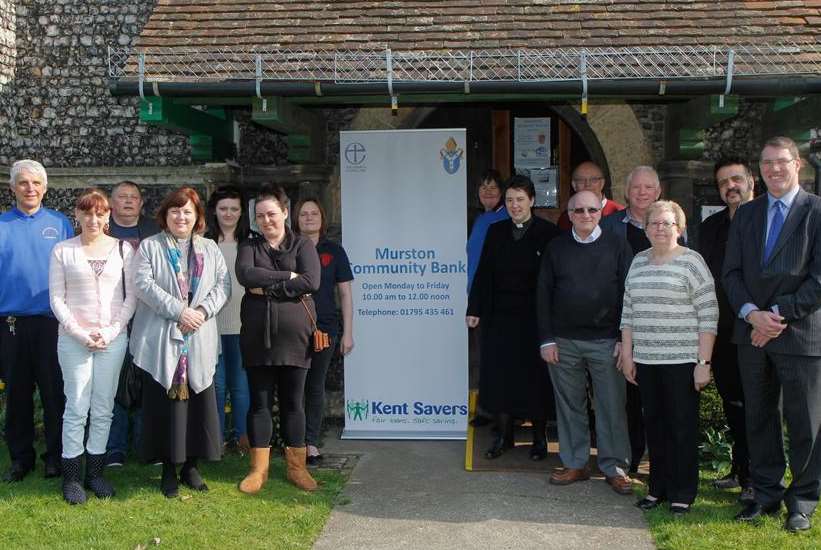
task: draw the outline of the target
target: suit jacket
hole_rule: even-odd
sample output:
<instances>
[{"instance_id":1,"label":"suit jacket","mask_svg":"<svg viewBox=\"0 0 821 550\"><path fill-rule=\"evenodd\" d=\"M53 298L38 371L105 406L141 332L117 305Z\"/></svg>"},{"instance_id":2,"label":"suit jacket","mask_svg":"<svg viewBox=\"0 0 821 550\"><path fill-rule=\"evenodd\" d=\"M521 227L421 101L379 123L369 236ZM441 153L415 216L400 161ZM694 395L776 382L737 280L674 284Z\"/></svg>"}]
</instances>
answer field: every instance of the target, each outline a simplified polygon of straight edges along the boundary
<instances>
[{"instance_id":1,"label":"suit jacket","mask_svg":"<svg viewBox=\"0 0 821 550\"><path fill-rule=\"evenodd\" d=\"M768 198L765 194L740 207L736 213L731 224L723 271L723 284L733 310L736 315L734 338L735 343L750 343L751 325L736 316L744 303L752 303L762 310L770 310L775 304L788 325L781 335L765 345L765 350L785 354L821 356L821 258L821 198L799 189L769 260L762 266L767 218Z\"/></svg>"}]
</instances>

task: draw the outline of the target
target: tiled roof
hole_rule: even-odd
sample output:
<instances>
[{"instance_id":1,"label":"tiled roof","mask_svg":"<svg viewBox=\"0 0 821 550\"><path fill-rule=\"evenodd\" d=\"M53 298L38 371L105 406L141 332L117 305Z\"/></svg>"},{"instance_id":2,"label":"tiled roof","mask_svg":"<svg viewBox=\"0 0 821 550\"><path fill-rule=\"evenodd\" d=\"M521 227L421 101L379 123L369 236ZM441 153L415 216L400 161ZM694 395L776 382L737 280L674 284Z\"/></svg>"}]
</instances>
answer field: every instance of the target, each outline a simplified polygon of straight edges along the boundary
<instances>
[{"instance_id":1,"label":"tiled roof","mask_svg":"<svg viewBox=\"0 0 821 550\"><path fill-rule=\"evenodd\" d=\"M774 43L783 41L818 44L821 24L821 0L747 1L696 1L684 0L627 2L618 0L503 0L393 1L379 2L360 0L328 2L297 0L280 2L229 0L159 0L153 14L141 34L138 46L149 49L258 47L306 50L329 49L335 50L391 48L395 50L458 50L504 48L527 48L532 49L599 46L714 45L748 42Z\"/></svg>"}]
</instances>

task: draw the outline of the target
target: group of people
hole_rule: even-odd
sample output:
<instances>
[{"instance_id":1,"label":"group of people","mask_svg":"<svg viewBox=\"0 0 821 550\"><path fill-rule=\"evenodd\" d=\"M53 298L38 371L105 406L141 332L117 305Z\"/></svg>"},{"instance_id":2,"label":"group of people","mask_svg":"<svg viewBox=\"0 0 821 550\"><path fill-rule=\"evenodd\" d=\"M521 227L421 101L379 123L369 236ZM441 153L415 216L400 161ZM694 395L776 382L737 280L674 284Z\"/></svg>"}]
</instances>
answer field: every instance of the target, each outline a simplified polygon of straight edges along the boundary
<instances>
[{"instance_id":1,"label":"group of people","mask_svg":"<svg viewBox=\"0 0 821 550\"><path fill-rule=\"evenodd\" d=\"M732 471L714 482L718 489L741 488L739 521L753 522L764 514L779 514L782 501L787 509L786 530L807 530L821 494L821 453L818 439L821 422L821 222L821 199L799 187L800 151L791 139L778 136L765 142L758 162L767 192L753 199L754 177L745 160L731 157L717 162L714 175L725 208L699 223L697 249L688 248L687 221L680 205L662 199L658 175L650 166L637 166L626 179L627 208L605 197L603 170L589 160L576 167L571 178L575 192L557 226L533 215L535 189L527 177L513 176L491 206L477 220L468 245L469 266L473 255L466 326L480 329L479 407L494 418L494 440L485 457L493 460L513 446L513 418L529 419L533 426L532 460L546 457L545 418L553 389L562 467L551 473L549 483L564 485L589 479L590 431L589 396L592 392L598 467L614 492L633 495L630 475L649 451L648 494L635 504L647 511L667 501L673 515L687 514L695 499L699 480L698 445L699 392L715 378L733 441ZM782 433L782 412L789 438L790 486L783 485L786 466ZM489 188L503 189L497 174L487 173L480 189L480 200ZM500 215L502 196L507 215Z\"/></svg>"},{"instance_id":2,"label":"group of people","mask_svg":"<svg viewBox=\"0 0 821 550\"><path fill-rule=\"evenodd\" d=\"M14 162L9 179L16 206L0 216L0 310L3 377L7 384L6 439L12 464L4 479L9 482L20 481L35 467L33 393L36 384L42 401L46 448L43 458L45 477L62 477L62 495L69 504L85 503L87 490L102 498L114 496L114 489L102 474L105 466L123 464L128 448L129 419L134 421L135 439L143 461L162 464L160 487L165 497L177 496L180 483L200 492L208 489L198 469L198 460L220 460L224 447L226 392L230 398L237 447L250 454L250 472L239 484L239 490L250 495L261 490L268 474L273 426L273 391L277 391L287 479L306 492L318 487L306 466L322 461L319 443L324 407L324 380L338 339L343 355L353 349L351 271L345 250L325 237L326 217L317 198L303 198L295 208L294 230L287 222L291 204L281 187L265 186L255 195L254 214L258 232L251 232L244 195L236 187L217 188L206 204L193 187L174 189L162 201L155 222L141 214L143 203L139 187L131 181L115 185L110 199L101 189L87 188L76 200L74 211L78 236L66 216L41 205L49 183L44 167L33 160ZM114 401L124 363L134 365L142 405L132 412ZM342 337L338 337L337 291L342 309ZM323 347L314 344L317 330L329 334Z\"/></svg>"}]
</instances>

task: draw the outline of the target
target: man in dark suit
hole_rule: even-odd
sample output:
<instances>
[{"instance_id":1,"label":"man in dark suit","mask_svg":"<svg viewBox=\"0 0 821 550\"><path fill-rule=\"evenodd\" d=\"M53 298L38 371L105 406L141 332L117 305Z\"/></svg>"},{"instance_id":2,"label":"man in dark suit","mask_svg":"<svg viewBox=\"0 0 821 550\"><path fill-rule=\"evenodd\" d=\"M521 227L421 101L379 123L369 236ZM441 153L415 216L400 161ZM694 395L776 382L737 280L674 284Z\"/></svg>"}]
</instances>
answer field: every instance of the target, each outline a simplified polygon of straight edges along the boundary
<instances>
[{"instance_id":1,"label":"man in dark suit","mask_svg":"<svg viewBox=\"0 0 821 550\"><path fill-rule=\"evenodd\" d=\"M737 317L733 339L737 343L745 398L747 431L755 501L746 505L735 519L752 522L764 514L778 514L783 499L788 512L785 528L791 532L810 529L810 517L818 504L821 485L821 442L817 439L821 426L821 198L805 192L799 185L800 157L795 143L788 138L778 137L767 141L760 155L760 166L767 193L740 207L731 225L723 273L724 288ZM783 415L787 425L792 481L788 489L783 486L785 463L782 434L782 416L778 401L783 392Z\"/></svg>"},{"instance_id":2,"label":"man in dark suit","mask_svg":"<svg viewBox=\"0 0 821 550\"><path fill-rule=\"evenodd\" d=\"M718 160L713 171L721 199L728 207L706 218L700 225L698 231L698 250L706 262L716 282L716 292L719 308L718 332L712 355L713 370L717 389L722 400L723 408L733 443L732 456L732 469L728 475L714 481L714 486L719 489L742 488L740 499L742 503L754 501L752 483L749 473L749 458L746 433L744 397L739 368L737 347L732 341L736 315L731 308L725 292L720 282L731 221L739 207L753 199L754 178L745 160L738 158L725 158Z\"/></svg>"}]
</instances>

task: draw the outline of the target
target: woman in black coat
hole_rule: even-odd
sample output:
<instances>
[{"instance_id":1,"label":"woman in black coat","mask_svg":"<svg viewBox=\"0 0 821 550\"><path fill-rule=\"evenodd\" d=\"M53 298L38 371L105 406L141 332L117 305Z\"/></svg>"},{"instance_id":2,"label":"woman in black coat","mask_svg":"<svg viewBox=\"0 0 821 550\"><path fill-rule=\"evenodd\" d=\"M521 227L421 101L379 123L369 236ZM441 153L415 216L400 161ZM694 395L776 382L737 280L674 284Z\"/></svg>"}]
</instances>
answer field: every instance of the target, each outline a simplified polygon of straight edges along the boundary
<instances>
[{"instance_id":1,"label":"woman in black coat","mask_svg":"<svg viewBox=\"0 0 821 550\"><path fill-rule=\"evenodd\" d=\"M268 478L269 445L272 434L271 410L273 403L273 390L277 388L282 436L284 441L288 480L303 490L315 490L317 485L306 469L305 422L303 403L305 381L310 363L316 309L310 294L318 289L320 281L320 262L313 242L292 232L286 225L288 214L286 195L280 187L264 187L256 197L255 218L262 236L244 241L238 248L236 267L237 281L247 289L241 304L241 352L249 383L250 405L247 424L250 443L250 472L239 485L240 491L250 494L257 493Z\"/></svg>"},{"instance_id":2,"label":"woman in black coat","mask_svg":"<svg viewBox=\"0 0 821 550\"><path fill-rule=\"evenodd\" d=\"M551 389L547 370L540 359L536 312L536 288L541 256L548 242L560 233L556 225L532 215L536 189L528 177L516 175L508 182L505 194L505 203L511 218L491 224L484 244L476 276L469 296L466 322L469 327L482 326L479 400L482 408L496 416L496 435L493 445L485 454L488 459L496 458L513 446L512 421L514 417L532 419L534 428L530 457L537 461L547 456L545 428Z\"/></svg>"}]
</instances>

